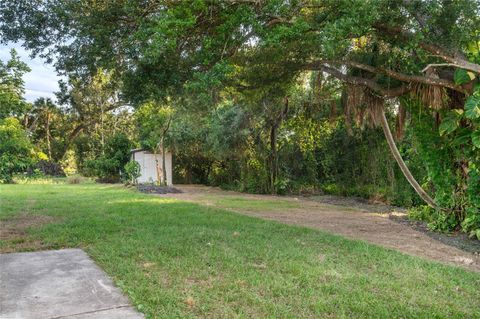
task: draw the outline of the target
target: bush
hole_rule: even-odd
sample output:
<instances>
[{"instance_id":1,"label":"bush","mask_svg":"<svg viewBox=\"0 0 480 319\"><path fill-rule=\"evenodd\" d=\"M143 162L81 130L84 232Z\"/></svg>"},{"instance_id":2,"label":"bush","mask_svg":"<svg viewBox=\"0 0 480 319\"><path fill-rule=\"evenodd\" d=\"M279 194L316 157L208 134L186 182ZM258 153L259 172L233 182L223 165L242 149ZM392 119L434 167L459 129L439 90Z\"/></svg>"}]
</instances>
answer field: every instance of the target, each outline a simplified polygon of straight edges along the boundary
<instances>
[{"instance_id":1,"label":"bush","mask_svg":"<svg viewBox=\"0 0 480 319\"><path fill-rule=\"evenodd\" d=\"M99 182L108 183L116 183L120 181L123 170L130 157L130 152L132 145L130 141L126 135L122 133L113 136L106 141L104 150L104 154L95 159L85 160L83 166L82 173L88 176L97 176Z\"/></svg>"},{"instance_id":2,"label":"bush","mask_svg":"<svg viewBox=\"0 0 480 319\"><path fill-rule=\"evenodd\" d=\"M32 167L28 170L28 174L30 175L35 174L35 170L41 172L44 176L65 177L66 175L63 169L60 164L52 161L44 160L40 160Z\"/></svg>"},{"instance_id":3,"label":"bush","mask_svg":"<svg viewBox=\"0 0 480 319\"><path fill-rule=\"evenodd\" d=\"M99 158L94 160L87 160L85 163L85 167L90 174L94 176L98 177L98 182L105 183L117 183L120 179L120 167L119 162L115 159L107 158L105 155Z\"/></svg>"},{"instance_id":4,"label":"bush","mask_svg":"<svg viewBox=\"0 0 480 319\"><path fill-rule=\"evenodd\" d=\"M409 210L409 219L418 220L426 222L429 229L445 232L454 231L452 230L458 229L458 222L454 213L452 212L438 211L431 208L428 206L424 205L413 208ZM466 217L460 225L462 231L469 234L469 237L480 239L480 211L476 208L468 208Z\"/></svg>"},{"instance_id":5,"label":"bush","mask_svg":"<svg viewBox=\"0 0 480 319\"><path fill-rule=\"evenodd\" d=\"M75 164L77 171L81 174L85 176L94 176L92 165L87 165L89 161L90 161L98 157L100 152L101 147L98 140L86 135L81 135L75 139L73 147L74 152Z\"/></svg>"},{"instance_id":6,"label":"bush","mask_svg":"<svg viewBox=\"0 0 480 319\"><path fill-rule=\"evenodd\" d=\"M123 179L126 184L137 184L137 180L140 175L141 175L140 170L141 169L140 164L136 161L130 161L124 166L124 170Z\"/></svg>"},{"instance_id":7,"label":"bush","mask_svg":"<svg viewBox=\"0 0 480 319\"><path fill-rule=\"evenodd\" d=\"M15 118L8 118L0 120L0 183L13 183L13 174L24 172L31 167L36 156L32 145L25 131L18 120Z\"/></svg>"},{"instance_id":8,"label":"bush","mask_svg":"<svg viewBox=\"0 0 480 319\"><path fill-rule=\"evenodd\" d=\"M80 184L81 182L80 178L77 176L73 177L71 177L67 179L67 183L70 184Z\"/></svg>"},{"instance_id":9,"label":"bush","mask_svg":"<svg viewBox=\"0 0 480 319\"><path fill-rule=\"evenodd\" d=\"M66 183L69 184L83 184L89 181L89 179L81 176L75 175L77 176L70 176L67 178L66 179Z\"/></svg>"},{"instance_id":10,"label":"bush","mask_svg":"<svg viewBox=\"0 0 480 319\"><path fill-rule=\"evenodd\" d=\"M278 178L275 183L275 190L276 194L281 195L286 195L287 192L289 187L290 182L288 179L284 178Z\"/></svg>"},{"instance_id":11,"label":"bush","mask_svg":"<svg viewBox=\"0 0 480 319\"><path fill-rule=\"evenodd\" d=\"M467 210L467 214L461 225L463 231L469 234L469 237L475 238L476 237L479 241L480 239L480 209L475 208L471 208Z\"/></svg>"}]
</instances>

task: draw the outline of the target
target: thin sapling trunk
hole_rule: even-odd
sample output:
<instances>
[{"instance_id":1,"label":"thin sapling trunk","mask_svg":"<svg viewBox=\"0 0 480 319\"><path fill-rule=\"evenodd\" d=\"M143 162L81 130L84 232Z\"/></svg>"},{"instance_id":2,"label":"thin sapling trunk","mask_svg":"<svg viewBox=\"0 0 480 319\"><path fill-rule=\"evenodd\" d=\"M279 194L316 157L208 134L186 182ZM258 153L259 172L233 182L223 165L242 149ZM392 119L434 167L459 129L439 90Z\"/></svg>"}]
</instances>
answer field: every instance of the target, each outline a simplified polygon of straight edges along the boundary
<instances>
[{"instance_id":1,"label":"thin sapling trunk","mask_svg":"<svg viewBox=\"0 0 480 319\"><path fill-rule=\"evenodd\" d=\"M380 120L382 128L391 152L396 161L405 177L414 189L419 196L431 207L435 209L439 208L437 204L434 201L418 183L406 165L401 156L396 145L392 134L387 121L384 109L385 108L381 108L380 115Z\"/></svg>"}]
</instances>

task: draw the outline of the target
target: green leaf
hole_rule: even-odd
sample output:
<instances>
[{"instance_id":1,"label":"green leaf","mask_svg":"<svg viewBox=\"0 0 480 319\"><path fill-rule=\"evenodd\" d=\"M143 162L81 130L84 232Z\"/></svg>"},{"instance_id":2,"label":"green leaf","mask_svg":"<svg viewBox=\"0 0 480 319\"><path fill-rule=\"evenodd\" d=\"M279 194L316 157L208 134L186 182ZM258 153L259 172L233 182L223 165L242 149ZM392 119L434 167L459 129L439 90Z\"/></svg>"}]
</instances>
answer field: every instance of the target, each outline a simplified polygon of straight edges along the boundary
<instances>
[{"instance_id":1,"label":"green leaf","mask_svg":"<svg viewBox=\"0 0 480 319\"><path fill-rule=\"evenodd\" d=\"M480 94L480 83L478 83L476 84L475 85L473 90L475 92L472 94L476 95L474 94Z\"/></svg>"},{"instance_id":2,"label":"green leaf","mask_svg":"<svg viewBox=\"0 0 480 319\"><path fill-rule=\"evenodd\" d=\"M470 119L475 119L480 117L480 97L475 96L471 95L467 100L465 104L465 116Z\"/></svg>"},{"instance_id":3,"label":"green leaf","mask_svg":"<svg viewBox=\"0 0 480 319\"><path fill-rule=\"evenodd\" d=\"M469 143L471 136L471 134L467 131L468 132L463 132L457 136L455 138L452 142L452 144L457 146Z\"/></svg>"},{"instance_id":4,"label":"green leaf","mask_svg":"<svg viewBox=\"0 0 480 319\"><path fill-rule=\"evenodd\" d=\"M477 230L472 230L469 234L469 238L473 238L477 237L478 240L480 240L480 229L475 229Z\"/></svg>"},{"instance_id":5,"label":"green leaf","mask_svg":"<svg viewBox=\"0 0 480 319\"><path fill-rule=\"evenodd\" d=\"M474 146L478 148L480 148L480 131L477 130L476 132L472 133L471 138Z\"/></svg>"},{"instance_id":6,"label":"green leaf","mask_svg":"<svg viewBox=\"0 0 480 319\"><path fill-rule=\"evenodd\" d=\"M443 120L439 127L439 132L442 137L444 134L448 134L453 132L454 131L455 131L458 126L458 122L453 118L452 117L448 117Z\"/></svg>"},{"instance_id":7,"label":"green leaf","mask_svg":"<svg viewBox=\"0 0 480 319\"><path fill-rule=\"evenodd\" d=\"M460 118L461 118L462 114L463 116L464 110L460 109L455 109L451 111L451 115L452 113L455 117Z\"/></svg>"},{"instance_id":8,"label":"green leaf","mask_svg":"<svg viewBox=\"0 0 480 319\"><path fill-rule=\"evenodd\" d=\"M459 85L472 81L474 78L475 80L475 74L471 72L467 71L463 69L456 69L455 73L454 74L454 80L455 84Z\"/></svg>"}]
</instances>

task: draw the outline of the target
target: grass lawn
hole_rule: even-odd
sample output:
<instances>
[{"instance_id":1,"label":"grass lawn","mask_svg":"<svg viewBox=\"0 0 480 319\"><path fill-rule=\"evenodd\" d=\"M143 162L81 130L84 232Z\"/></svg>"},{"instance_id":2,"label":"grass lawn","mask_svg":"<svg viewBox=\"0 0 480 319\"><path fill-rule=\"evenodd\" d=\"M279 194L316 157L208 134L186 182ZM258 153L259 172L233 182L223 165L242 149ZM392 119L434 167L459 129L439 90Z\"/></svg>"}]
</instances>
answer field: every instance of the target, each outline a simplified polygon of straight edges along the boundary
<instances>
[{"instance_id":1,"label":"grass lawn","mask_svg":"<svg viewBox=\"0 0 480 319\"><path fill-rule=\"evenodd\" d=\"M89 184L71 185L0 185L2 225L30 219L47 220L41 227L29 228L23 238L3 241L0 247L3 251L29 249L33 247L55 249L66 247L82 247L115 281L129 296L136 307L150 318L363 318L480 318L480 274L408 256L359 241L348 240L311 229L296 227L249 217L212 208L141 194L116 186Z\"/></svg>"}]
</instances>

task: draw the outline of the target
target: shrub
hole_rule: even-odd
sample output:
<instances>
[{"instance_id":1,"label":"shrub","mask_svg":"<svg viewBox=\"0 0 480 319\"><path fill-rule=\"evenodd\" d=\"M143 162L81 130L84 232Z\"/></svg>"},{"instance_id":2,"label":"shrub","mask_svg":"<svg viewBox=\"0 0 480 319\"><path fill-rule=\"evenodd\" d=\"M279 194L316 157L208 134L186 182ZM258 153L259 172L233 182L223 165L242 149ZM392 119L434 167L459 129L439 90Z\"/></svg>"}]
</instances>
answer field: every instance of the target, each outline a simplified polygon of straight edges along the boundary
<instances>
[{"instance_id":1,"label":"shrub","mask_svg":"<svg viewBox=\"0 0 480 319\"><path fill-rule=\"evenodd\" d=\"M105 157L107 156L102 156L97 159L93 160L89 160L85 162L85 167L89 173L90 172L92 176L98 177L98 181L104 183L117 183L120 179L120 168L119 162L115 159Z\"/></svg>"},{"instance_id":2,"label":"shrub","mask_svg":"<svg viewBox=\"0 0 480 319\"><path fill-rule=\"evenodd\" d=\"M107 140L104 149L104 154L95 159L85 160L82 171L86 176L97 176L99 182L110 183L115 183L120 181L120 177L124 168L130 157L130 152L132 144L126 135L122 133L113 136Z\"/></svg>"},{"instance_id":3,"label":"shrub","mask_svg":"<svg viewBox=\"0 0 480 319\"><path fill-rule=\"evenodd\" d=\"M66 175L63 169L60 164L52 161L44 160L40 160L32 167L28 170L28 174L31 175L35 173L35 171L40 171L43 175L48 176L61 177L65 177Z\"/></svg>"},{"instance_id":4,"label":"shrub","mask_svg":"<svg viewBox=\"0 0 480 319\"><path fill-rule=\"evenodd\" d=\"M276 194L280 195L284 195L287 193L289 186L290 182L288 179L284 178L278 178L275 183L275 190Z\"/></svg>"},{"instance_id":5,"label":"shrub","mask_svg":"<svg viewBox=\"0 0 480 319\"><path fill-rule=\"evenodd\" d=\"M478 238L476 239L480 240L480 209L476 208L471 208L467 210L467 214L461 225L463 231L469 234L469 237Z\"/></svg>"},{"instance_id":6,"label":"shrub","mask_svg":"<svg viewBox=\"0 0 480 319\"><path fill-rule=\"evenodd\" d=\"M418 220L426 222L429 229L438 231L447 232L458 229L458 222L454 213L452 212L438 211L431 208L425 205L409 209L409 219ZM467 208L467 214L460 226L462 231L469 234L469 237L480 239L480 211L476 208Z\"/></svg>"},{"instance_id":7,"label":"shrub","mask_svg":"<svg viewBox=\"0 0 480 319\"><path fill-rule=\"evenodd\" d=\"M137 184L137 180L140 175L141 175L140 170L140 164L136 161L130 161L124 166L124 170L123 179L126 184L132 183L130 184Z\"/></svg>"},{"instance_id":8,"label":"shrub","mask_svg":"<svg viewBox=\"0 0 480 319\"><path fill-rule=\"evenodd\" d=\"M16 173L25 172L34 163L35 153L32 145L25 131L18 120L15 118L8 118L0 120L0 183L9 183L13 182L13 175Z\"/></svg>"},{"instance_id":9,"label":"shrub","mask_svg":"<svg viewBox=\"0 0 480 319\"><path fill-rule=\"evenodd\" d=\"M82 178L79 176L71 176L66 179L66 182L69 184L80 184L82 182Z\"/></svg>"}]
</instances>

